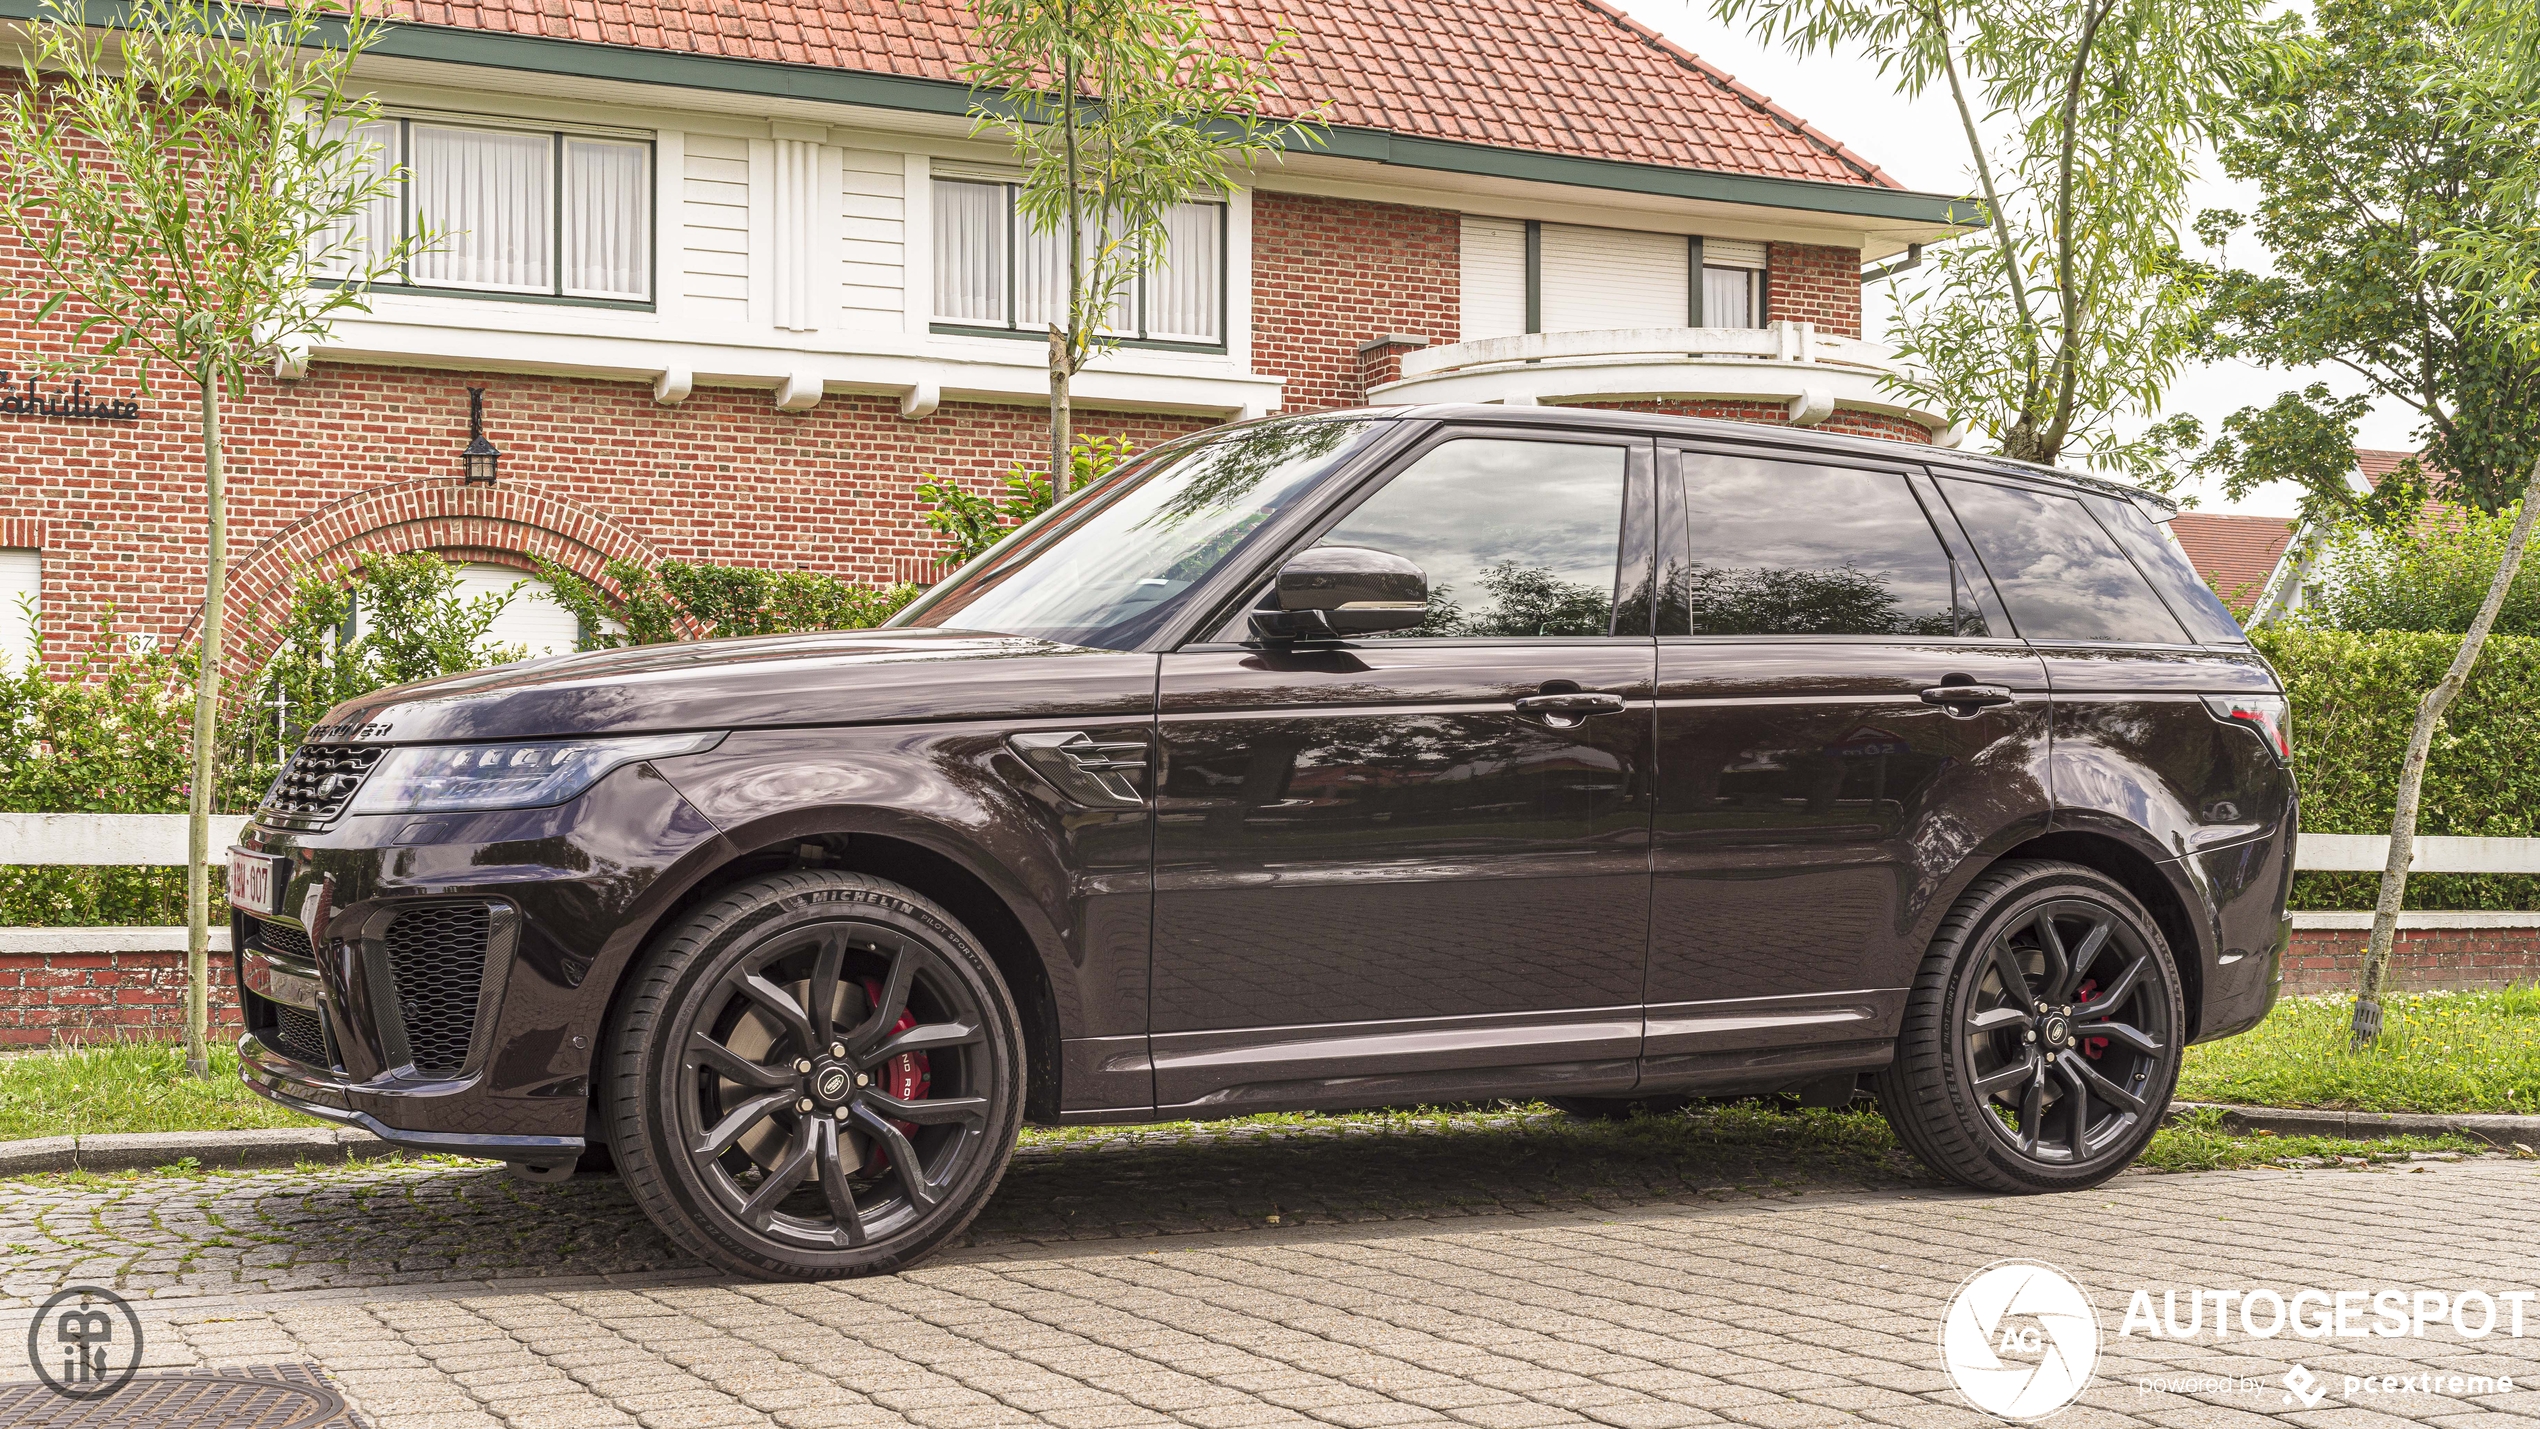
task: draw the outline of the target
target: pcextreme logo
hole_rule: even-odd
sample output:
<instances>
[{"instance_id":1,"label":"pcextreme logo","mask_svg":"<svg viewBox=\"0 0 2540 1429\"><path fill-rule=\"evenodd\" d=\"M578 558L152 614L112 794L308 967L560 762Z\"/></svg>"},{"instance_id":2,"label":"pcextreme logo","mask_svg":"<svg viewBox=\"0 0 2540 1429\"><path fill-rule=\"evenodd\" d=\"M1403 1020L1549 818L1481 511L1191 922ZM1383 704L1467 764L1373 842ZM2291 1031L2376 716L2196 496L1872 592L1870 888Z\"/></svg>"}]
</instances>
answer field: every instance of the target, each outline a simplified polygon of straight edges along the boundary
<instances>
[{"instance_id":1,"label":"pcextreme logo","mask_svg":"<svg viewBox=\"0 0 2540 1429\"><path fill-rule=\"evenodd\" d=\"M2090 1299L2070 1277L2043 1262L2014 1259L1989 1264L1962 1283L1946 1305L1940 1337L1942 1360L1959 1390L1975 1408L2006 1420L2027 1421L2043 1418L2071 1404L2091 1382L2100 1347L2100 1324Z\"/></svg>"}]
</instances>

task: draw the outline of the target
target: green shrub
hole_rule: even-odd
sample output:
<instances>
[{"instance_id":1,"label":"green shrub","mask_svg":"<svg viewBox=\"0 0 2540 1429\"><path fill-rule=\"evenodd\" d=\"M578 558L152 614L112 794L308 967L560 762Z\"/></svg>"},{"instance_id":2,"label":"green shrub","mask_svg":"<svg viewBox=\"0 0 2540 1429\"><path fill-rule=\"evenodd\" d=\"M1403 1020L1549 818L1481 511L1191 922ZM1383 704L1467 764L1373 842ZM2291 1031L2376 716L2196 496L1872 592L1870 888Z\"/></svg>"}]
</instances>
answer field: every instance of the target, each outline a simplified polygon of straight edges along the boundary
<instances>
[{"instance_id":1,"label":"green shrub","mask_svg":"<svg viewBox=\"0 0 2540 1429\"><path fill-rule=\"evenodd\" d=\"M2465 633L2498 570L2518 505L2489 516L2467 508L2440 508L2438 518L2415 530L2392 532L2360 530L2341 535L2323 549L2313 570L2314 602L2305 613L2311 623L2339 630L2364 632L2388 630ZM2492 629L2498 634L2540 636L2540 566L2526 566L2518 575Z\"/></svg>"},{"instance_id":2,"label":"green shrub","mask_svg":"<svg viewBox=\"0 0 2540 1429\"><path fill-rule=\"evenodd\" d=\"M2419 699L2442 675L2458 646L2457 635L2393 631L2363 633L2290 625L2259 630L2252 638L2278 670L2291 697L2295 766L2303 801L2302 825L2315 833L2387 834L2394 809L2398 773ZM2540 639L2494 635L2432 745L2422 793L2419 833L2432 835L2523 837L2540 835ZM2418 874L2409 880L2406 907L2425 909L2540 909L2540 878ZM2375 874L2303 874L2296 879L2295 907L2369 908L2378 896Z\"/></svg>"},{"instance_id":3,"label":"green shrub","mask_svg":"<svg viewBox=\"0 0 2540 1429\"><path fill-rule=\"evenodd\" d=\"M650 566L629 560L607 564L601 581L593 582L552 564L541 564L541 576L554 588L556 602L580 617L583 650L649 645L685 639L684 629L700 629L708 637L748 636L877 626L921 593L910 583L881 589L859 586L830 575L800 569L779 571L676 561Z\"/></svg>"},{"instance_id":4,"label":"green shrub","mask_svg":"<svg viewBox=\"0 0 2540 1429\"><path fill-rule=\"evenodd\" d=\"M989 550L1011 532L1053 504L1053 494L1048 477L1018 463L999 482L1009 495L973 495L949 480L929 474L921 478L915 492L930 506L923 519L945 541L945 567L956 569ZM1094 484L1121 467L1135 452L1127 438L1078 436L1070 451L1071 491Z\"/></svg>"}]
</instances>

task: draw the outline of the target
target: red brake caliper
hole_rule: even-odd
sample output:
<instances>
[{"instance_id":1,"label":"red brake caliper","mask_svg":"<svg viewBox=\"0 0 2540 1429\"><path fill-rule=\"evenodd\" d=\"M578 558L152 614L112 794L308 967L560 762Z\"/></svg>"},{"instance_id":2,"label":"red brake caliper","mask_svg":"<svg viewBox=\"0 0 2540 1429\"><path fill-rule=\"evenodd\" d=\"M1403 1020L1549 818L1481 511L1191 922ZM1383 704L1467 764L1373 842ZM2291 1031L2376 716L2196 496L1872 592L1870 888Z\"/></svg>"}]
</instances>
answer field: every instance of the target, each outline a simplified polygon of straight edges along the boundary
<instances>
[{"instance_id":1,"label":"red brake caliper","mask_svg":"<svg viewBox=\"0 0 2540 1429\"><path fill-rule=\"evenodd\" d=\"M2085 1056L2095 1060L2102 1058L2111 1039L2103 1036L2083 1039L2081 1046ZM2094 995L2097 987L2095 979L2085 981L2077 991L2076 1004L2087 1004Z\"/></svg>"},{"instance_id":2,"label":"red brake caliper","mask_svg":"<svg viewBox=\"0 0 2540 1429\"><path fill-rule=\"evenodd\" d=\"M893 1058L884 1071L884 1092L896 1100L913 1101L928 1097L931 1084L931 1074L927 1054L912 1052ZM893 1036L919 1025L913 1012L904 1007L900 1017L890 1031ZM866 978L861 981L869 1004L879 1002L882 990L877 980ZM887 1152L875 1146L868 1153L872 1166L877 1170L887 1165ZM915 1135L917 1124L896 1119L891 1123L905 1135Z\"/></svg>"}]
</instances>

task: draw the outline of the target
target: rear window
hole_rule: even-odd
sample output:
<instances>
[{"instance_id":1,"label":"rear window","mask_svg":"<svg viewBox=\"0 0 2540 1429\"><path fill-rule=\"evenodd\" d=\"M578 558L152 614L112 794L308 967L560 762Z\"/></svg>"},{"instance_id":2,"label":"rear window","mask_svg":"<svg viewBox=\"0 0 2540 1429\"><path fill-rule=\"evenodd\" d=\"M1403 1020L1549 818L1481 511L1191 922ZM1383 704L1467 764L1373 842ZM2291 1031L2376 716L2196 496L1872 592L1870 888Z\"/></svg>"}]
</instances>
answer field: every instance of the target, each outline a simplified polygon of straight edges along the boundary
<instances>
[{"instance_id":1,"label":"rear window","mask_svg":"<svg viewBox=\"0 0 2540 1429\"><path fill-rule=\"evenodd\" d=\"M1661 633L1703 635L1984 635L1982 616L1958 599L1952 564L1915 497L1900 474L1765 459L1687 452L1680 455L1690 565L1669 572L1662 591Z\"/></svg>"},{"instance_id":2,"label":"rear window","mask_svg":"<svg viewBox=\"0 0 2540 1429\"><path fill-rule=\"evenodd\" d=\"M2091 496L2084 501L2100 518L2200 643L2246 644L2247 637L2227 606L2195 569L2182 550L2133 502L2113 497Z\"/></svg>"},{"instance_id":3,"label":"rear window","mask_svg":"<svg viewBox=\"0 0 2540 1429\"><path fill-rule=\"evenodd\" d=\"M2185 631L2121 549L2076 498L1944 477L1940 483L2003 599L2020 637L2043 642L2189 643Z\"/></svg>"}]
</instances>

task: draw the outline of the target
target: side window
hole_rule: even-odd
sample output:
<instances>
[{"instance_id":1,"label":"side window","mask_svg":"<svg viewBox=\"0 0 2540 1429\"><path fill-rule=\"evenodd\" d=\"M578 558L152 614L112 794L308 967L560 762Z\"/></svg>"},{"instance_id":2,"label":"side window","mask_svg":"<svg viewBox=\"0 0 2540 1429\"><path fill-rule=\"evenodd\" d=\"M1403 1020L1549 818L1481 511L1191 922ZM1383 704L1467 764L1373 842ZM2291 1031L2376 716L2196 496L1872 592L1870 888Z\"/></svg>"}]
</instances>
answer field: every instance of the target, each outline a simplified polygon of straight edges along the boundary
<instances>
[{"instance_id":1,"label":"side window","mask_svg":"<svg viewBox=\"0 0 2540 1429\"><path fill-rule=\"evenodd\" d=\"M2133 502L2113 497L2090 496L2084 500L2166 599L2172 611L2202 643L2247 644L2247 636L2230 610L2196 570L2183 551Z\"/></svg>"},{"instance_id":2,"label":"side window","mask_svg":"<svg viewBox=\"0 0 2540 1429\"><path fill-rule=\"evenodd\" d=\"M2076 498L1945 477L1939 483L1960 518L2023 637L2033 641L2103 641L2137 643L2186 643L2186 634L2132 563Z\"/></svg>"},{"instance_id":3,"label":"side window","mask_svg":"<svg viewBox=\"0 0 2540 1429\"><path fill-rule=\"evenodd\" d=\"M1959 600L1951 561L1902 474L1785 461L1685 452L1680 456L1690 562L1667 572L1661 589L1663 632L1702 635L1984 635L1983 619L1971 602Z\"/></svg>"},{"instance_id":4,"label":"side window","mask_svg":"<svg viewBox=\"0 0 2540 1429\"><path fill-rule=\"evenodd\" d=\"M1430 607L1426 623L1398 637L1603 637L1612 625L1629 449L1621 445L1494 439L1449 441L1413 461L1355 509L1317 545L1369 547L1405 557L1421 566L1428 578Z\"/></svg>"}]
</instances>

